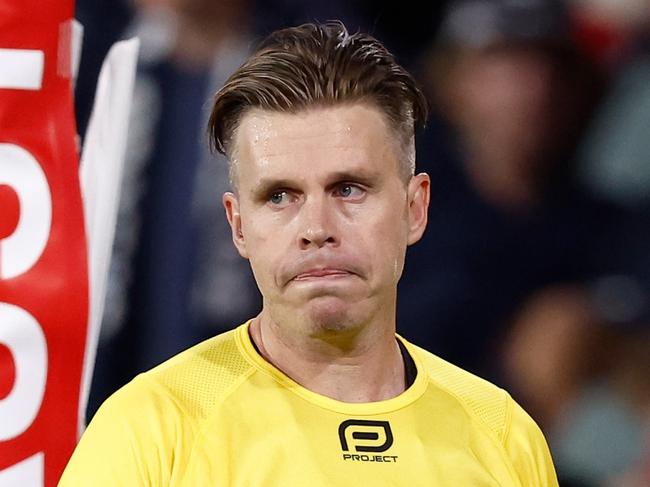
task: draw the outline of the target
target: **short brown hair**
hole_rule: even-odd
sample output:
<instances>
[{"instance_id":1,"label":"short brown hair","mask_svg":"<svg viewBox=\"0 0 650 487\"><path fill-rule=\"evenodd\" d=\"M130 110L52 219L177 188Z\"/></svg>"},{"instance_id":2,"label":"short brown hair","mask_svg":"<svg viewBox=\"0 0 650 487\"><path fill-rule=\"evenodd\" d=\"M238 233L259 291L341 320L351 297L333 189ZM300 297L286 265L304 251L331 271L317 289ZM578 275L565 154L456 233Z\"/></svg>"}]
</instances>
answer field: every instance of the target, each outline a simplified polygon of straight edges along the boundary
<instances>
[{"instance_id":1,"label":"short brown hair","mask_svg":"<svg viewBox=\"0 0 650 487\"><path fill-rule=\"evenodd\" d=\"M385 114L391 125L400 135L404 146L412 146L416 124L424 124L427 114L426 100L412 76L397 63L393 55L377 40L369 35L361 33L350 34L341 22L336 21L323 24L308 24L276 31L264 40L252 55L228 80L215 96L208 127L211 148L217 150L231 159L233 136L245 112L250 108L293 113L315 106L328 106L349 102L370 102ZM404 163L404 171L408 177L414 173L414 153Z\"/></svg>"}]
</instances>

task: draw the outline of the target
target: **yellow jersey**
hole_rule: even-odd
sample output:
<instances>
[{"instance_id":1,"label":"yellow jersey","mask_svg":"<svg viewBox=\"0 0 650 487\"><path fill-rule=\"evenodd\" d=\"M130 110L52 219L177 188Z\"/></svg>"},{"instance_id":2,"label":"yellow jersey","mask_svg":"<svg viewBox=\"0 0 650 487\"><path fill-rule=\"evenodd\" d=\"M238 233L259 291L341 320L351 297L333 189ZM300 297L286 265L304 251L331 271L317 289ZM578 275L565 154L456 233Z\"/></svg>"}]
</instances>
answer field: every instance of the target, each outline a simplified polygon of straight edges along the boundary
<instances>
[{"instance_id":1,"label":"yellow jersey","mask_svg":"<svg viewBox=\"0 0 650 487\"><path fill-rule=\"evenodd\" d=\"M83 435L61 479L59 486L323 486L391 485L452 487L469 486L558 486L547 444L537 425L505 391L399 338L418 368L415 379L408 389L395 398L371 403L345 403L314 393L299 385L261 357L250 340L247 324L203 342L136 378L109 398L100 408Z\"/></svg>"}]
</instances>

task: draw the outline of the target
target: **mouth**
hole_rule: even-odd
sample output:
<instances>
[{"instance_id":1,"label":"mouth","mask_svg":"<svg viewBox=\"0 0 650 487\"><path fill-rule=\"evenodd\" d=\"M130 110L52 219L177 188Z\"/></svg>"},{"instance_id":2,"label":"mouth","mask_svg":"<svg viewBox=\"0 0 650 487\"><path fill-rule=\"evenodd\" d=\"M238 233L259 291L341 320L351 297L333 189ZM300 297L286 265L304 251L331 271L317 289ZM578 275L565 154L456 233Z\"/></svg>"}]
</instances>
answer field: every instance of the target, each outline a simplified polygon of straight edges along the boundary
<instances>
[{"instance_id":1,"label":"mouth","mask_svg":"<svg viewBox=\"0 0 650 487\"><path fill-rule=\"evenodd\" d=\"M354 274L346 270L333 268L320 268L318 269L311 269L300 273L293 278L294 281L304 281L327 280L331 280L350 276Z\"/></svg>"}]
</instances>

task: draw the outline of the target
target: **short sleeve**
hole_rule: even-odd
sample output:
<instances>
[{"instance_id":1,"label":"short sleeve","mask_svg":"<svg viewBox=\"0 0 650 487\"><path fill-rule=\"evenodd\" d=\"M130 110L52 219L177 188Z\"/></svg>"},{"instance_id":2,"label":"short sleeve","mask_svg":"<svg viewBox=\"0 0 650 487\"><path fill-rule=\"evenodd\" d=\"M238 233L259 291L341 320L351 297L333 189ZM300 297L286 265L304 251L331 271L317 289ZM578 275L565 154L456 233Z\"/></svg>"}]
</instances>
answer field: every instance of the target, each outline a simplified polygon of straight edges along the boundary
<instances>
[{"instance_id":1,"label":"short sleeve","mask_svg":"<svg viewBox=\"0 0 650 487\"><path fill-rule=\"evenodd\" d=\"M100 407L79 442L59 482L59 487L94 486L155 486L168 485L173 470L174 450L180 441L182 414L172 397L161 386L144 376L139 376L114 394Z\"/></svg>"},{"instance_id":2,"label":"short sleeve","mask_svg":"<svg viewBox=\"0 0 650 487\"><path fill-rule=\"evenodd\" d=\"M558 482L548 445L539 427L534 421L512 398L508 397L509 419L504 439L504 446L522 486L529 487L558 487Z\"/></svg>"}]
</instances>

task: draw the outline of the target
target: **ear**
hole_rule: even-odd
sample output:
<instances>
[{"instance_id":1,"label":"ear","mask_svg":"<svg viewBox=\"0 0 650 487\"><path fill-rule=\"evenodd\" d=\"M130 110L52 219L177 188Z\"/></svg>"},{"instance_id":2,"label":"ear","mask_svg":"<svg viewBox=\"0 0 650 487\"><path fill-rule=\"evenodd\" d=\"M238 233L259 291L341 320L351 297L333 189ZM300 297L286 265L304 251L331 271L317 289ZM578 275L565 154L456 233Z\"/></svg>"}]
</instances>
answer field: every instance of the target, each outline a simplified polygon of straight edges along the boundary
<instances>
[{"instance_id":1,"label":"ear","mask_svg":"<svg viewBox=\"0 0 650 487\"><path fill-rule=\"evenodd\" d=\"M248 259L248 255L246 249L245 240L242 229L242 224L239 203L237 196L233 193L227 191L223 196L222 200L225 210L227 219L230 224L233 242L239 253L242 257Z\"/></svg>"},{"instance_id":2,"label":"ear","mask_svg":"<svg viewBox=\"0 0 650 487\"><path fill-rule=\"evenodd\" d=\"M430 198L430 177L425 173L421 173L412 177L408 186L408 237L407 244L411 245L417 242L422 236L426 227L428 219L428 210Z\"/></svg>"}]
</instances>

